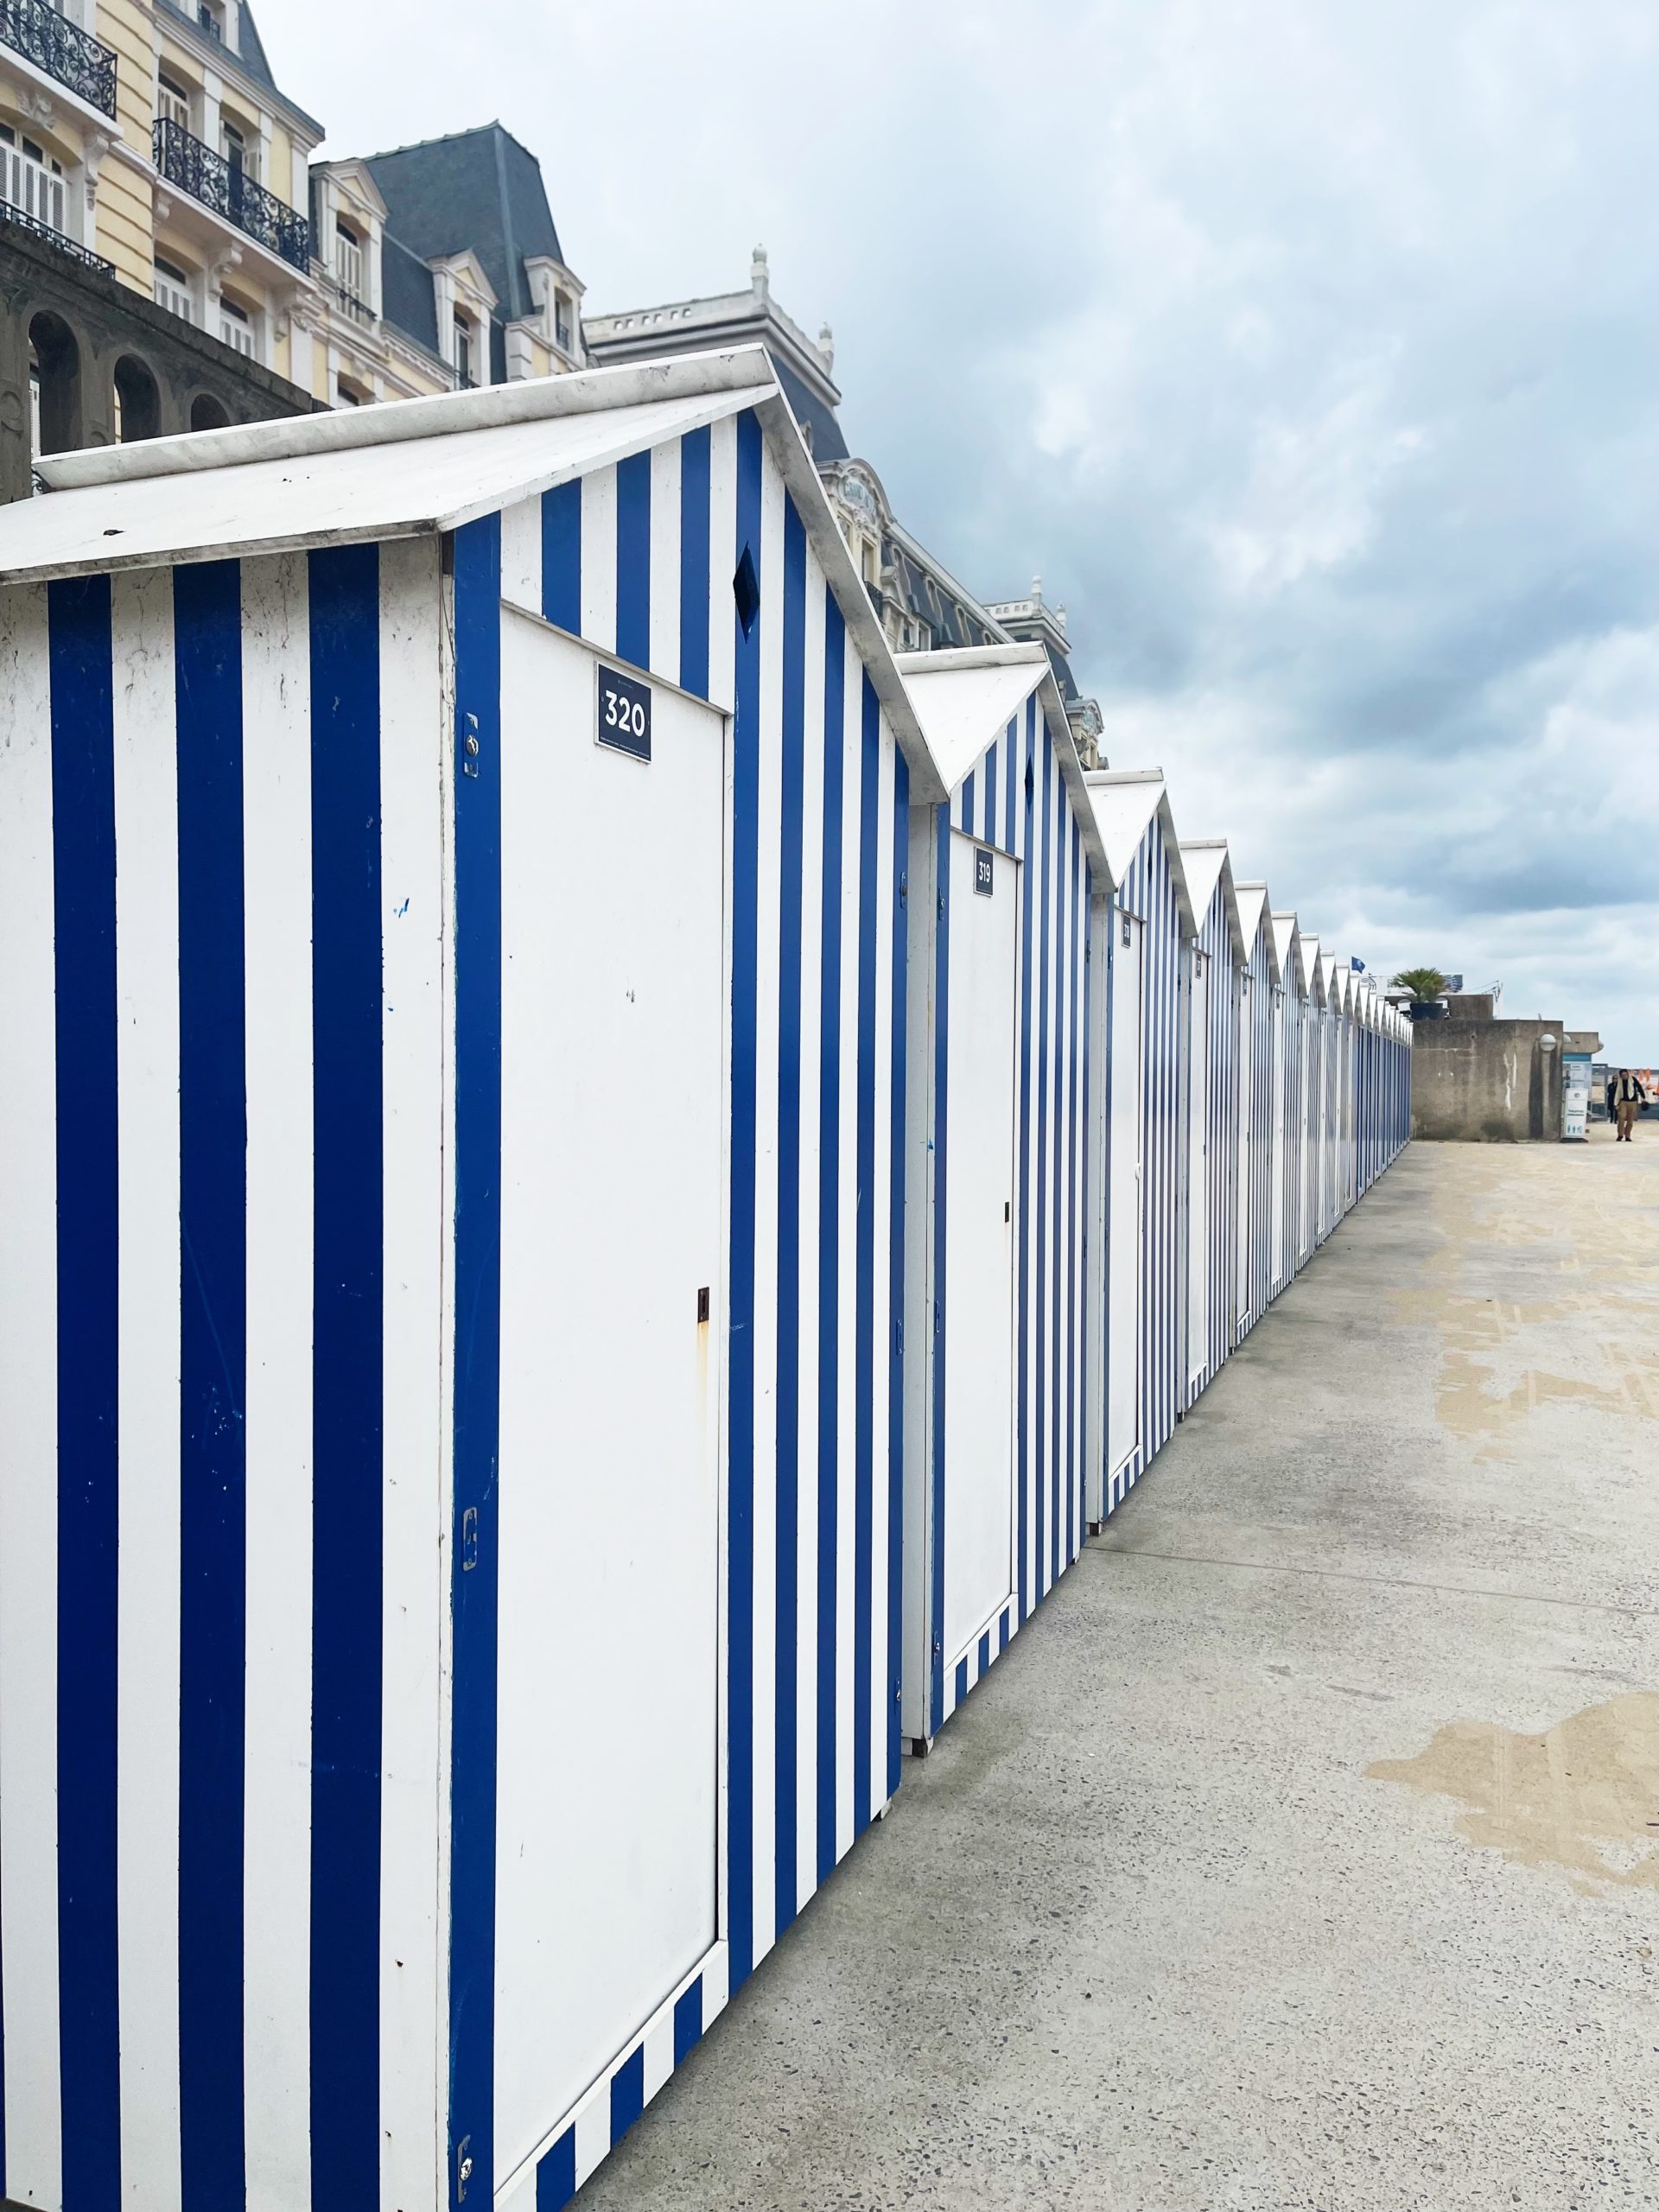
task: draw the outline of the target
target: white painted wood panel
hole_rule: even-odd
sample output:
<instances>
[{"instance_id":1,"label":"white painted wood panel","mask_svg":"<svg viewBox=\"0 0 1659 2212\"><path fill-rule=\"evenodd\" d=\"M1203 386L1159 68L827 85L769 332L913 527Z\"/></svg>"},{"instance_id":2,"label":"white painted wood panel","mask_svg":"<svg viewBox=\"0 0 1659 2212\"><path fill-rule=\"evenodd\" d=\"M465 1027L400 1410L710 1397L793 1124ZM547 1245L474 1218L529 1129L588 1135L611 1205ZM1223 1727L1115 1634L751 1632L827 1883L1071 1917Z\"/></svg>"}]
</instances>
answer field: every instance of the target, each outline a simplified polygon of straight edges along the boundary
<instances>
[{"instance_id":1,"label":"white painted wood panel","mask_svg":"<svg viewBox=\"0 0 1659 2212\"><path fill-rule=\"evenodd\" d=\"M1018 864L953 832L949 842L948 1090L946 1105L944 1660L948 1669L1008 1599L1014 1588L1016 1519L1014 1442L1015 1111L1020 873ZM976 871L988 865L993 887L989 896L976 892Z\"/></svg>"},{"instance_id":2,"label":"white painted wood panel","mask_svg":"<svg viewBox=\"0 0 1659 2212\"><path fill-rule=\"evenodd\" d=\"M1108 1391L1106 1466L1109 1480L1132 1459L1139 1439L1141 1288L1144 1234L1144 1199L1141 1150L1143 925L1139 918L1117 912L1111 916L1110 1099L1109 1117Z\"/></svg>"},{"instance_id":3,"label":"white painted wood panel","mask_svg":"<svg viewBox=\"0 0 1659 2212\"><path fill-rule=\"evenodd\" d=\"M715 1940L720 1504L708 1406L721 1381L723 719L695 702L657 687L649 765L595 745L594 659L543 626L508 616L503 635L502 822L503 943L502 1307L496 1994L498 2171L511 2172Z\"/></svg>"}]
</instances>

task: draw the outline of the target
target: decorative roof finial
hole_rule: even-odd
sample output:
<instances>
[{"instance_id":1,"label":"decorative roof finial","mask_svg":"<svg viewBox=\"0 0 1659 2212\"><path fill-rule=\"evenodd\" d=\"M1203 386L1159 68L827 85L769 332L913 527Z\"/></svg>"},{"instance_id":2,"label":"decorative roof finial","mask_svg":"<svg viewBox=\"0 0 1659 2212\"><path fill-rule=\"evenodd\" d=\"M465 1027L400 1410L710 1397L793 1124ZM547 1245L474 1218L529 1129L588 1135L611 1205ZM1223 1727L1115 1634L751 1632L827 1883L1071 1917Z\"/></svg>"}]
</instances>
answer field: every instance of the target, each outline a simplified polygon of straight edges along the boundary
<instances>
[{"instance_id":1,"label":"decorative roof finial","mask_svg":"<svg viewBox=\"0 0 1659 2212\"><path fill-rule=\"evenodd\" d=\"M821 326L817 341L818 348L828 369L833 369L835 351L833 332L826 321Z\"/></svg>"},{"instance_id":2,"label":"decorative roof finial","mask_svg":"<svg viewBox=\"0 0 1659 2212\"><path fill-rule=\"evenodd\" d=\"M752 289L756 297L764 300L769 298L769 270L767 251L763 245L757 245L753 250L751 272Z\"/></svg>"},{"instance_id":3,"label":"decorative roof finial","mask_svg":"<svg viewBox=\"0 0 1659 2212\"><path fill-rule=\"evenodd\" d=\"M1042 595L1042 581L1039 574L1033 575L1032 582L1031 595L1033 600L1040 601Z\"/></svg>"}]
</instances>

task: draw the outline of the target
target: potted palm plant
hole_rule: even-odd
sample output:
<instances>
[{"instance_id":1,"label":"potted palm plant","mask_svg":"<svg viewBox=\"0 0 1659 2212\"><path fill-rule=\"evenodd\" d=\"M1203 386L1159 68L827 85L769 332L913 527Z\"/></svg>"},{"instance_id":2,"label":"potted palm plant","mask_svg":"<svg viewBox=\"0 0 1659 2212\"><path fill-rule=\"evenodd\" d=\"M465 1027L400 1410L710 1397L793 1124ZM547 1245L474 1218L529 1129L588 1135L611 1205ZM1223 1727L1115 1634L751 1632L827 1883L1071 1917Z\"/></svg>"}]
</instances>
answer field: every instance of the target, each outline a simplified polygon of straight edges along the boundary
<instances>
[{"instance_id":1,"label":"potted palm plant","mask_svg":"<svg viewBox=\"0 0 1659 2212\"><path fill-rule=\"evenodd\" d=\"M1409 990L1413 995L1408 1012L1413 1022L1444 1018L1448 1010L1441 995L1446 988L1446 977L1443 972L1432 966L1419 966L1399 971L1390 979L1394 987Z\"/></svg>"}]
</instances>

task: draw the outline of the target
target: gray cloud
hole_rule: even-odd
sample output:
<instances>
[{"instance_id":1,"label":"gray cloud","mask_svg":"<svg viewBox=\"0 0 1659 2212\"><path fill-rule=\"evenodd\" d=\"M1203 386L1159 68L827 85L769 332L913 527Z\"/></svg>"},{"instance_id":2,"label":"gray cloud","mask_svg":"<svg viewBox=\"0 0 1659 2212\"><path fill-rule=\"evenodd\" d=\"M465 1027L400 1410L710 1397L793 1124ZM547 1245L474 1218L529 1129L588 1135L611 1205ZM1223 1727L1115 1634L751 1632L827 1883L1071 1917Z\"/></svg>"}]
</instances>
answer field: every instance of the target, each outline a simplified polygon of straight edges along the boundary
<instances>
[{"instance_id":1,"label":"gray cloud","mask_svg":"<svg viewBox=\"0 0 1659 2212\"><path fill-rule=\"evenodd\" d=\"M1034 569L1068 608L1079 675L1103 697L1114 760L1164 766L1181 828L1232 838L1236 862L1333 944L1384 968L1421 957L1506 986L1513 1007L1601 1027L1616 1054L1659 1058L1652 950L1659 926L1659 550L1655 527L1659 323L1659 16L1617 0L1332 10L1322 0L1178 0L890 9L854 0L829 18L725 0L692 10L632 0L599 12L473 0L460 41L450 6L414 0L395 47L366 11L269 0L263 28L282 81L331 123L330 152L363 150L499 116L541 156L567 253L601 309L741 285L755 238L769 245L777 294L804 324L834 323L849 441L875 464L910 524L982 593L1022 590Z\"/></svg>"}]
</instances>

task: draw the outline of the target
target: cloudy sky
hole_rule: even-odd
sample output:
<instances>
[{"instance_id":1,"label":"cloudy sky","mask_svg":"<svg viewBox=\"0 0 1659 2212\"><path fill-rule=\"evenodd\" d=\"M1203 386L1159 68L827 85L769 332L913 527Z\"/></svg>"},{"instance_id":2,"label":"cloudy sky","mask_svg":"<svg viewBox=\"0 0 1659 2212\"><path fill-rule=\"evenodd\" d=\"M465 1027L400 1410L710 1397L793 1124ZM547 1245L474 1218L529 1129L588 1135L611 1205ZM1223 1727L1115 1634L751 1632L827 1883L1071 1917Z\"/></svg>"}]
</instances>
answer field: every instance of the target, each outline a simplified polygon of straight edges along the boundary
<instances>
[{"instance_id":1,"label":"cloudy sky","mask_svg":"<svg viewBox=\"0 0 1659 2212\"><path fill-rule=\"evenodd\" d=\"M754 242L769 248L775 296L810 330L833 324L845 428L913 530L983 596L1023 592L1034 571L1067 610L1077 676L1103 701L1113 766L1163 766L1182 833L1230 838L1236 870L1374 969L1426 960L1503 989L1505 1011L1599 1027L1616 1058L1659 1063L1659 10L1616 0L1393 0L1386 9L1336 0L1055 0L795 10L730 1L569 7L539 0L406 0L394 14L315 0L261 0L260 22L280 83L329 125L328 153L364 152L499 117L540 156L564 250L598 312L742 286Z\"/></svg>"}]
</instances>

